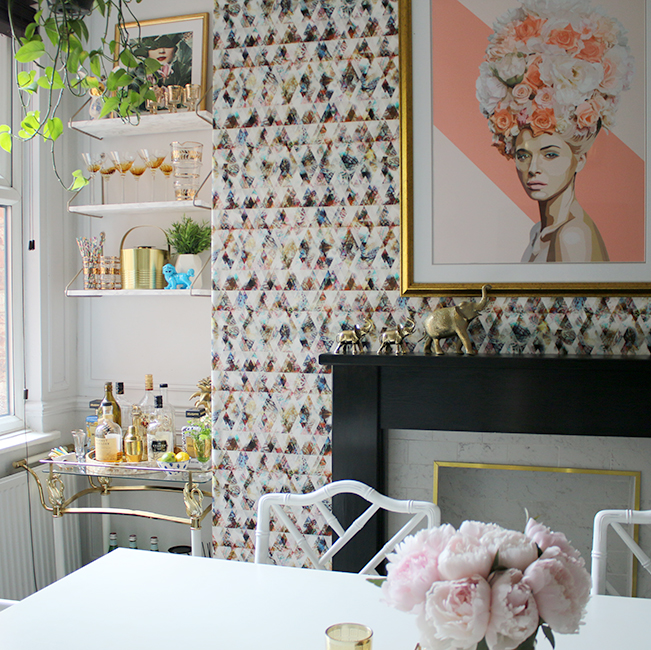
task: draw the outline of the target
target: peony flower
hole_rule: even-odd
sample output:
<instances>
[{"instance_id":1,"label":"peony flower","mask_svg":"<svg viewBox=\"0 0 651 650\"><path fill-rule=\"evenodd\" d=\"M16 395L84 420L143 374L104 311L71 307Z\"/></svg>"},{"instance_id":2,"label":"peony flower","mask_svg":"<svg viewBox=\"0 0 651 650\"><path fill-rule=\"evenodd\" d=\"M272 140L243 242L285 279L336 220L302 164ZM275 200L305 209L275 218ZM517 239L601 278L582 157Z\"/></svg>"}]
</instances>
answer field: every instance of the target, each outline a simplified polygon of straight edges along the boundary
<instances>
[{"instance_id":1,"label":"peony flower","mask_svg":"<svg viewBox=\"0 0 651 650\"><path fill-rule=\"evenodd\" d=\"M383 597L386 603L402 611L410 611L417 605L424 602L427 593L433 583L441 579L438 570L438 560L441 552L456 531L449 523L436 528L423 530L412 536L407 537L388 557L390 561L387 568L387 579L382 586Z\"/></svg>"},{"instance_id":2,"label":"peony flower","mask_svg":"<svg viewBox=\"0 0 651 650\"><path fill-rule=\"evenodd\" d=\"M531 589L536 600L540 617L555 631L568 634L578 632L590 594L591 582L590 576L586 570L582 558L576 559L565 554L556 545L545 550L542 556L525 570L523 580Z\"/></svg>"},{"instance_id":3,"label":"peony flower","mask_svg":"<svg viewBox=\"0 0 651 650\"><path fill-rule=\"evenodd\" d=\"M509 53L496 62L493 67L495 75L499 77L507 86L513 86L522 81L526 68L526 58L515 53Z\"/></svg>"},{"instance_id":4,"label":"peony flower","mask_svg":"<svg viewBox=\"0 0 651 650\"><path fill-rule=\"evenodd\" d=\"M418 618L423 644L428 650L474 650L478 642L485 637L490 615L491 589L487 581L478 575L458 580L434 583L427 595L424 608Z\"/></svg>"},{"instance_id":5,"label":"peony flower","mask_svg":"<svg viewBox=\"0 0 651 650\"><path fill-rule=\"evenodd\" d=\"M538 608L530 587L522 581L523 573L515 568L496 575L491 581L491 615L486 634L486 641L490 650L514 650L537 630L539 622Z\"/></svg>"},{"instance_id":6,"label":"peony flower","mask_svg":"<svg viewBox=\"0 0 651 650\"><path fill-rule=\"evenodd\" d=\"M634 71L634 63L627 47L614 46L605 53L602 63L604 73L599 87L605 94L614 95L618 95L624 90L629 90Z\"/></svg>"},{"instance_id":7,"label":"peony flower","mask_svg":"<svg viewBox=\"0 0 651 650\"><path fill-rule=\"evenodd\" d=\"M498 556L499 566L508 569L518 569L523 571L538 558L538 548L534 541L527 538L524 534L517 531L503 529L500 531L493 531L488 533L482 538L482 542L488 545Z\"/></svg>"},{"instance_id":8,"label":"peony flower","mask_svg":"<svg viewBox=\"0 0 651 650\"><path fill-rule=\"evenodd\" d=\"M476 83L476 95L484 115L488 116L493 113L502 99L504 99L507 93L507 87L494 75L490 66L487 62L483 62L480 66L480 75Z\"/></svg>"},{"instance_id":9,"label":"peony flower","mask_svg":"<svg viewBox=\"0 0 651 650\"><path fill-rule=\"evenodd\" d=\"M474 524L478 522L464 522L457 533L450 538L445 548L439 556L439 571L443 580L457 580L473 575L478 575L484 578L488 577L494 558L495 553L487 546L481 542L481 535L474 535L473 532L468 533L464 532L464 526L469 529L468 523Z\"/></svg>"},{"instance_id":10,"label":"peony flower","mask_svg":"<svg viewBox=\"0 0 651 650\"><path fill-rule=\"evenodd\" d=\"M559 56L549 56L544 58L540 66L541 78L545 84L554 88L557 101L562 104L577 105L598 88L603 79L603 66L571 57Z\"/></svg>"},{"instance_id":11,"label":"peony flower","mask_svg":"<svg viewBox=\"0 0 651 650\"><path fill-rule=\"evenodd\" d=\"M550 529L532 518L529 518L525 528L525 536L532 540L543 551L555 546L559 548L561 552L568 556L578 560L582 559L579 552L574 548L563 533L550 531Z\"/></svg>"}]
</instances>

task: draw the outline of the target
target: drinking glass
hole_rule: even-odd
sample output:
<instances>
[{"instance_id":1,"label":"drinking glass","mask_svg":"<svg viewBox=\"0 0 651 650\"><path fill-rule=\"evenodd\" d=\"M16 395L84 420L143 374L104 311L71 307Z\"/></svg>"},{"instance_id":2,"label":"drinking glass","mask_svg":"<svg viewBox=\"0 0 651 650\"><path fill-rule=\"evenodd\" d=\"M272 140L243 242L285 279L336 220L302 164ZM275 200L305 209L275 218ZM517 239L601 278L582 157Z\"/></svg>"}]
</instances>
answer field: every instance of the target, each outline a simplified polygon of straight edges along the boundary
<instances>
[{"instance_id":1,"label":"drinking glass","mask_svg":"<svg viewBox=\"0 0 651 650\"><path fill-rule=\"evenodd\" d=\"M117 169L112 160L108 157L104 156L100 170L100 173L103 181L102 192L103 199L102 203L109 203L108 190L108 185L111 176L115 173Z\"/></svg>"},{"instance_id":2,"label":"drinking glass","mask_svg":"<svg viewBox=\"0 0 651 650\"><path fill-rule=\"evenodd\" d=\"M373 632L369 627L354 623L341 623L330 626L326 630L326 650L372 650L372 638Z\"/></svg>"},{"instance_id":3,"label":"drinking glass","mask_svg":"<svg viewBox=\"0 0 651 650\"><path fill-rule=\"evenodd\" d=\"M195 110L197 103L200 101L202 92L202 86L199 84L186 84L184 91L184 101L188 111Z\"/></svg>"},{"instance_id":4,"label":"drinking glass","mask_svg":"<svg viewBox=\"0 0 651 650\"><path fill-rule=\"evenodd\" d=\"M167 87L166 97L167 99L167 105L170 113L177 113L178 107L183 105L184 95L184 87L177 85L171 85Z\"/></svg>"},{"instance_id":5,"label":"drinking glass","mask_svg":"<svg viewBox=\"0 0 651 650\"><path fill-rule=\"evenodd\" d=\"M147 168L151 169L152 175L152 201L155 201L155 183L156 171L161 165L167 155L167 151L163 149L141 149L137 152Z\"/></svg>"},{"instance_id":6,"label":"drinking glass","mask_svg":"<svg viewBox=\"0 0 651 650\"><path fill-rule=\"evenodd\" d=\"M143 163L139 161L134 161L133 165L129 169L135 180L135 202L138 203L139 201L139 183L140 179L148 167Z\"/></svg>"},{"instance_id":7,"label":"drinking glass","mask_svg":"<svg viewBox=\"0 0 651 650\"><path fill-rule=\"evenodd\" d=\"M125 195L125 187L126 175L132 166L135 158L131 153L123 151L111 151L110 154L111 159L122 177L122 203L126 202Z\"/></svg>"},{"instance_id":8,"label":"drinking glass","mask_svg":"<svg viewBox=\"0 0 651 650\"><path fill-rule=\"evenodd\" d=\"M166 180L165 179L164 199L168 200L169 188L171 184L169 180L174 170L173 166L170 162L164 161L160 166L160 170L163 174Z\"/></svg>"},{"instance_id":9,"label":"drinking glass","mask_svg":"<svg viewBox=\"0 0 651 650\"><path fill-rule=\"evenodd\" d=\"M75 449L76 460L81 463L85 462L86 449L87 439L87 432L81 429L73 430L72 433Z\"/></svg>"},{"instance_id":10,"label":"drinking glass","mask_svg":"<svg viewBox=\"0 0 651 650\"><path fill-rule=\"evenodd\" d=\"M82 158L90 175L91 204L94 194L93 190L94 186L94 180L97 173L101 169L104 157L104 153L82 153Z\"/></svg>"}]
</instances>

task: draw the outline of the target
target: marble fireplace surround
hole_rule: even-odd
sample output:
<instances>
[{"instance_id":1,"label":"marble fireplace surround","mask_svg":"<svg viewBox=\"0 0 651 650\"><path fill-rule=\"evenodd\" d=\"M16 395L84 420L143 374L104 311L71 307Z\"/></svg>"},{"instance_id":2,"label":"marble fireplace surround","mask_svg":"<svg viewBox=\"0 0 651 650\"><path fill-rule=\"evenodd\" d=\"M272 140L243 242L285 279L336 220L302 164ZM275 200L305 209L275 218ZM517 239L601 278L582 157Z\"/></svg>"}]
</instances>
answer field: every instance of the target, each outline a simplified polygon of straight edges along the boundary
<instances>
[{"instance_id":1,"label":"marble fireplace surround","mask_svg":"<svg viewBox=\"0 0 651 650\"><path fill-rule=\"evenodd\" d=\"M504 356L488 355L439 357L415 354L401 356L324 354L319 357L320 364L331 367L333 375L332 479L355 478L386 492L387 471L386 432L390 429L432 430L590 436L651 437L646 406L651 380L651 360L647 357L522 355ZM359 533L368 537L356 547L381 546L384 522L379 520ZM354 518L359 504L343 501L333 504L338 514L347 523ZM340 558L336 568L355 571L360 561L351 549L349 555Z\"/></svg>"}]
</instances>

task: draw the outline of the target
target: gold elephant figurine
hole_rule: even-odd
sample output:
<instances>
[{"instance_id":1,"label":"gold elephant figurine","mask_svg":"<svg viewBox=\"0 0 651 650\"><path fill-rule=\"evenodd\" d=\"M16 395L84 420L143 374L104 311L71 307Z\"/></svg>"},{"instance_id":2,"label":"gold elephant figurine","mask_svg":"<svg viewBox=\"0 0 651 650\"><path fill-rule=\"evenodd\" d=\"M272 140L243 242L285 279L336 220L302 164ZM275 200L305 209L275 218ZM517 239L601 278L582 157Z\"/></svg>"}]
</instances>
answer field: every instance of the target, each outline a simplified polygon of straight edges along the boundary
<instances>
[{"instance_id":1,"label":"gold elephant figurine","mask_svg":"<svg viewBox=\"0 0 651 650\"><path fill-rule=\"evenodd\" d=\"M471 355L475 353L473 349L472 342L468 333L468 325L486 307L488 300L487 291L491 289L491 285L482 285L482 296L480 302L463 301L459 305L436 309L424 321L425 354L431 354L431 347L433 342L436 355L442 355L443 351L440 344L441 339L457 336L456 351L460 355L462 343L465 354Z\"/></svg>"},{"instance_id":2,"label":"gold elephant figurine","mask_svg":"<svg viewBox=\"0 0 651 650\"><path fill-rule=\"evenodd\" d=\"M395 345L395 354L399 355L407 353L407 348L404 342L406 338L414 332L415 328L415 322L408 317L404 325L399 325L394 329L387 330L381 333L380 338L380 345L377 353L390 353L392 345Z\"/></svg>"},{"instance_id":3,"label":"gold elephant figurine","mask_svg":"<svg viewBox=\"0 0 651 650\"><path fill-rule=\"evenodd\" d=\"M362 354L363 350L363 339L375 329L374 323L370 317L366 317L362 326L356 324L352 330L345 330L340 333L337 338L337 344L334 350L335 355L341 351L346 352L350 346L353 354Z\"/></svg>"}]
</instances>

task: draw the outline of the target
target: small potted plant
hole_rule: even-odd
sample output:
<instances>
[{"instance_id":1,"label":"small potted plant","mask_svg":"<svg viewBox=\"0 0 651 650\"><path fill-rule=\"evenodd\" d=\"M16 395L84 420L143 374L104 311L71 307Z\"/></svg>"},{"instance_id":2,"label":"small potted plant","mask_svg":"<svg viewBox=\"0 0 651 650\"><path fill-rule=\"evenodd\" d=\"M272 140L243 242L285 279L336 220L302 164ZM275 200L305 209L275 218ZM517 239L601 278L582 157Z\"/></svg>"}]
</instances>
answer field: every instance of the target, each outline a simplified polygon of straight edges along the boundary
<instances>
[{"instance_id":1,"label":"small potted plant","mask_svg":"<svg viewBox=\"0 0 651 650\"><path fill-rule=\"evenodd\" d=\"M194 269L195 277L200 273L203 263L199 254L209 249L211 241L211 227L205 220L200 224L184 215L181 221L172 223L171 227L165 231L168 244L175 250L178 255L175 262L176 273L186 273L190 269ZM194 288L202 288L202 279L200 276L194 283Z\"/></svg>"}]
</instances>

